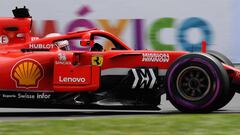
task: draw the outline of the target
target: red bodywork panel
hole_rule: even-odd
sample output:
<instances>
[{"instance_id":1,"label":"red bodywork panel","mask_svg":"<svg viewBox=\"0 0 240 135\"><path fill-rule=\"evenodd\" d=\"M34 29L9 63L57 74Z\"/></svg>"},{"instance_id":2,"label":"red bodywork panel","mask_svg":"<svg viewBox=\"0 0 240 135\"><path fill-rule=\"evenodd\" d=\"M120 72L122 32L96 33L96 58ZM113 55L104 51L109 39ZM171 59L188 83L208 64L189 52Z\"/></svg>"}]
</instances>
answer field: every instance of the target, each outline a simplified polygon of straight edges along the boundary
<instances>
[{"instance_id":1,"label":"red bodywork panel","mask_svg":"<svg viewBox=\"0 0 240 135\"><path fill-rule=\"evenodd\" d=\"M190 52L178 51L163 51L141 50L131 50L128 46L115 36L103 30L92 29L83 31L71 32L64 35L39 39L31 36L30 29L31 31L31 18L0 18L0 36L2 41L0 43L0 63L1 67L0 74L0 79L2 83L0 85L0 90L39 91L72 92L89 91L96 91L101 86L100 81L101 76L108 75L117 75L122 74L126 75L128 70L132 68L143 67L154 67L158 68L158 75L165 75L168 68L176 59ZM80 46L88 46L92 47L94 44L94 38L91 36L99 36L104 37L114 42L117 49L105 51L62 51L56 44L57 41L72 39L81 39ZM226 69L231 72L229 73L232 78L234 83L240 84L240 70L230 66L223 64ZM206 47L204 47L202 52L206 52Z\"/></svg>"},{"instance_id":2,"label":"red bodywork panel","mask_svg":"<svg viewBox=\"0 0 240 135\"><path fill-rule=\"evenodd\" d=\"M240 70L231 66L224 64L223 63L224 68L228 71L229 71L229 75L232 79L232 83L238 85L240 85Z\"/></svg>"},{"instance_id":3,"label":"red bodywork panel","mask_svg":"<svg viewBox=\"0 0 240 135\"><path fill-rule=\"evenodd\" d=\"M0 78L1 82L6 82L0 84L0 90L38 91L72 92L89 91L96 91L101 86L100 81L101 76L108 75L126 75L128 70L132 68L143 67L154 67L158 68L158 75L165 75L168 68L176 59L190 52L178 51L163 51L141 50L133 50L115 36L103 30L92 29L83 31L71 32L60 36L40 38L32 37L30 31L32 22L31 18L0 18L0 36L2 41L0 43L0 63L1 67L0 74ZM98 36L106 38L112 41L117 49L105 51L65 51L60 49L55 43L59 41L71 39L81 39L80 46L88 46L92 47L94 44L94 40L93 36ZM226 69L230 71L230 75L236 83L240 83L240 70L230 66L223 64ZM204 47L202 52L206 52L206 47Z\"/></svg>"},{"instance_id":4,"label":"red bodywork panel","mask_svg":"<svg viewBox=\"0 0 240 135\"><path fill-rule=\"evenodd\" d=\"M105 108L122 109L128 107L135 110L137 108L142 110L145 106L149 109L158 109L162 94L167 93L167 97L173 104L177 108L182 111L189 112L207 112L210 110L219 108L227 103L232 97L234 93L227 91L228 85L219 85L229 80L232 89L239 88L240 84L240 70L234 67L222 63L223 67L217 60L231 64L228 59L215 52L212 55L207 49L207 41L202 41L202 53L194 53L183 51L170 51L134 50L130 48L118 38L110 33L102 30L94 29L72 32L62 35L58 33L51 33L42 38L32 36L31 31L32 19L26 7L20 8L13 9L14 18L0 18L0 98L2 102L1 107L52 107L56 108L61 107L71 108L75 107L92 108L97 108L101 107ZM209 74L215 69L221 70L220 75ZM223 66L226 69L229 79L223 74L222 69L225 73ZM214 67L209 65L199 66L208 62L211 64L215 63ZM79 50L75 51L69 47L82 48L82 51ZM105 47L99 43L109 43ZM225 76L227 80L222 80ZM226 98L222 96L226 93ZM221 104L217 105L218 101Z\"/></svg>"},{"instance_id":5,"label":"red bodywork panel","mask_svg":"<svg viewBox=\"0 0 240 135\"><path fill-rule=\"evenodd\" d=\"M0 38L1 39L0 44L17 45L15 44L24 43L31 41L31 34L30 32L32 23L32 19L30 18L0 18L0 36L3 36L3 38Z\"/></svg>"},{"instance_id":6,"label":"red bodywork panel","mask_svg":"<svg viewBox=\"0 0 240 135\"><path fill-rule=\"evenodd\" d=\"M18 19L14 18L5 18L0 19L3 23L0 24L0 35L8 36L9 42L0 44L0 63L1 67L0 76L0 80L5 83L0 83L0 89L4 90L37 91L75 92L84 91L96 91L100 86L100 77L105 74L109 74L108 70L121 69L126 69L138 67L157 67L162 70L166 70L178 57L187 53L187 52L156 51L144 50L135 51L131 49L119 39L110 33L101 30L93 29L68 33L64 35L38 39L34 37L31 37L30 29L31 25L31 18L22 18ZM81 46L93 46L94 41L90 37L94 35L105 37L111 40L117 44L119 49L118 50L100 51L64 51L58 48L55 42L70 39L81 39ZM17 27L18 29L12 32L2 30L6 27ZM23 34L21 38L16 36L20 33ZM102 62L99 65L98 62Z\"/></svg>"},{"instance_id":7,"label":"red bodywork panel","mask_svg":"<svg viewBox=\"0 0 240 135\"><path fill-rule=\"evenodd\" d=\"M56 65L54 67L54 79L53 83L54 87L53 87L55 91L66 91L66 89L68 89L72 91L85 91L83 90L93 91L99 88L100 69L100 67L96 66L89 66L91 65L86 66L82 66L66 65L62 66ZM62 70L63 68L64 70L64 71Z\"/></svg>"}]
</instances>

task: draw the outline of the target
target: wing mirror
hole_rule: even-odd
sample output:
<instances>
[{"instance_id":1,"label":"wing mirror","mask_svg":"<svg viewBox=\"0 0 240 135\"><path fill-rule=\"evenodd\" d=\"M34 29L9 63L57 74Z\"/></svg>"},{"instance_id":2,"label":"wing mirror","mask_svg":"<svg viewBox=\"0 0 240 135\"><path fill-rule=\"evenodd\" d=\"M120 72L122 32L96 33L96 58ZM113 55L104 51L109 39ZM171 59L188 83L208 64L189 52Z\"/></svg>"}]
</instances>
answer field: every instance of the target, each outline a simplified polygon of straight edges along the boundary
<instances>
[{"instance_id":1,"label":"wing mirror","mask_svg":"<svg viewBox=\"0 0 240 135\"><path fill-rule=\"evenodd\" d=\"M95 40L91 39L90 35L91 37L90 33L87 33L83 35L81 40L80 43L81 46L93 46L94 42L94 41Z\"/></svg>"}]
</instances>

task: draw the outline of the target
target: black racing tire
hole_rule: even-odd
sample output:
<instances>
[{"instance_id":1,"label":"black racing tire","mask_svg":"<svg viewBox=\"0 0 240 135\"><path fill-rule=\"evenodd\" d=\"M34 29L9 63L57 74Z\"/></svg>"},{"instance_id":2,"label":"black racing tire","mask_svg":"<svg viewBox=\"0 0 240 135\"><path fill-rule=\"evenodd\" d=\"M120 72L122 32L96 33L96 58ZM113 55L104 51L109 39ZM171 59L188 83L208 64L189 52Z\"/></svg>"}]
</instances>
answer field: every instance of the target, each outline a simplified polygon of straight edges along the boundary
<instances>
[{"instance_id":1,"label":"black racing tire","mask_svg":"<svg viewBox=\"0 0 240 135\"><path fill-rule=\"evenodd\" d=\"M235 95L235 91L231 86L230 84L230 88L227 94L226 92L225 95L223 95L222 99L218 105L217 103L216 110L217 110L227 105L231 100L234 96ZM208 50L207 53L216 58L221 62L230 66L234 67L233 63L225 56L222 54L216 51L210 50ZM230 83L231 85L231 81L230 79Z\"/></svg>"},{"instance_id":2,"label":"black racing tire","mask_svg":"<svg viewBox=\"0 0 240 135\"><path fill-rule=\"evenodd\" d=\"M211 50L209 50L208 49L207 54L209 54L217 59L221 62L230 66L234 67L233 63L224 55L219 52Z\"/></svg>"},{"instance_id":3,"label":"black racing tire","mask_svg":"<svg viewBox=\"0 0 240 135\"><path fill-rule=\"evenodd\" d=\"M220 101L225 93L228 93L229 89L229 78L227 73L220 61L208 54L200 53L191 53L183 56L177 59L170 67L167 72L166 77L166 91L168 98L173 105L179 110L183 112L192 113L205 113L209 112L214 111L217 105Z\"/></svg>"}]
</instances>

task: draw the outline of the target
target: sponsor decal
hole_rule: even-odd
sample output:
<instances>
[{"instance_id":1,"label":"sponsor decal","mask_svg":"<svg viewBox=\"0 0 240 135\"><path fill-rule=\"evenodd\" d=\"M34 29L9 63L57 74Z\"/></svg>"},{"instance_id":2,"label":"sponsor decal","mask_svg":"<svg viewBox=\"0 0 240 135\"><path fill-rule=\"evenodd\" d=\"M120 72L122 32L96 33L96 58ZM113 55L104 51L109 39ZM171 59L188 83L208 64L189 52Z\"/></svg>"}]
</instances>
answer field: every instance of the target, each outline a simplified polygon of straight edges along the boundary
<instances>
[{"instance_id":1,"label":"sponsor decal","mask_svg":"<svg viewBox=\"0 0 240 135\"><path fill-rule=\"evenodd\" d=\"M34 49L49 49L54 48L55 44L29 44L29 48Z\"/></svg>"},{"instance_id":2,"label":"sponsor decal","mask_svg":"<svg viewBox=\"0 0 240 135\"><path fill-rule=\"evenodd\" d=\"M96 56L92 56L92 65L102 66L103 62L103 57L98 55L94 55Z\"/></svg>"},{"instance_id":3,"label":"sponsor decal","mask_svg":"<svg viewBox=\"0 0 240 135\"><path fill-rule=\"evenodd\" d=\"M1 35L0 38L0 44L8 44L9 42L9 38L5 35Z\"/></svg>"},{"instance_id":4,"label":"sponsor decal","mask_svg":"<svg viewBox=\"0 0 240 135\"><path fill-rule=\"evenodd\" d=\"M44 76L44 72L43 68L40 63L32 59L23 59L15 64L12 69L11 73L11 77L16 83L16 87L19 88L38 88L39 82L43 77Z\"/></svg>"},{"instance_id":5,"label":"sponsor decal","mask_svg":"<svg viewBox=\"0 0 240 135\"><path fill-rule=\"evenodd\" d=\"M55 64L58 64L69 65L72 63L68 61L56 61Z\"/></svg>"},{"instance_id":6,"label":"sponsor decal","mask_svg":"<svg viewBox=\"0 0 240 135\"><path fill-rule=\"evenodd\" d=\"M64 52L59 52L58 55L58 59L61 61L66 61L67 60L66 55Z\"/></svg>"},{"instance_id":7,"label":"sponsor decal","mask_svg":"<svg viewBox=\"0 0 240 135\"><path fill-rule=\"evenodd\" d=\"M162 53L164 54L152 53L143 53L142 56L142 61L145 62L168 62L170 58L169 54L166 54Z\"/></svg>"},{"instance_id":8,"label":"sponsor decal","mask_svg":"<svg viewBox=\"0 0 240 135\"><path fill-rule=\"evenodd\" d=\"M73 83L77 82L81 83L86 82L86 79L85 78L77 77L65 77L59 76L59 82L69 82L67 83L71 82L69 83L73 82Z\"/></svg>"},{"instance_id":9,"label":"sponsor decal","mask_svg":"<svg viewBox=\"0 0 240 135\"><path fill-rule=\"evenodd\" d=\"M38 100L45 99L43 100L47 99L51 99L51 94L43 92L5 92L0 94L0 98L9 99L36 99Z\"/></svg>"},{"instance_id":10,"label":"sponsor decal","mask_svg":"<svg viewBox=\"0 0 240 135\"><path fill-rule=\"evenodd\" d=\"M131 69L131 71L134 77L134 81L132 85L132 89L153 89L155 84L156 84L157 80L157 76L155 76L159 73L157 73L157 69L151 68L139 68L137 69Z\"/></svg>"},{"instance_id":11,"label":"sponsor decal","mask_svg":"<svg viewBox=\"0 0 240 135\"><path fill-rule=\"evenodd\" d=\"M68 65L72 63L70 61L66 61L67 59L66 54L63 52L59 52L58 55L58 61L55 62L55 64L63 64Z\"/></svg>"}]
</instances>

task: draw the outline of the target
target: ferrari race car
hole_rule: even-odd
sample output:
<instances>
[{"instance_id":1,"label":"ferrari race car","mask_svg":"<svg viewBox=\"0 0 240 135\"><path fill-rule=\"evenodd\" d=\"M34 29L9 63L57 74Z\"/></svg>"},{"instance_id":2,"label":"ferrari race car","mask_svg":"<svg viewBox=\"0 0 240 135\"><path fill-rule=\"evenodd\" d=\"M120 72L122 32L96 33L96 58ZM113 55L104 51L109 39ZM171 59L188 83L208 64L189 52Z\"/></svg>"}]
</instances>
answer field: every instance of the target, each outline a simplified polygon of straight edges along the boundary
<instances>
[{"instance_id":1,"label":"ferrari race car","mask_svg":"<svg viewBox=\"0 0 240 135\"><path fill-rule=\"evenodd\" d=\"M27 8L17 8L13 10L14 18L0 18L0 63L1 67L0 74L0 106L5 107L57 108L119 109L159 109L162 94L166 94L169 101L179 110L185 112L208 112L216 110L226 105L232 98L240 85L240 70L234 67L230 60L220 53L213 51L206 51L206 44L203 43L202 52L170 51L134 50L130 48L118 38L111 34L102 30L94 29L72 32L62 35L54 33L43 38L33 37L31 34L31 29L32 19ZM100 39L108 40L112 45L106 49L98 40ZM82 50L71 50L70 45L76 42Z\"/></svg>"}]
</instances>

